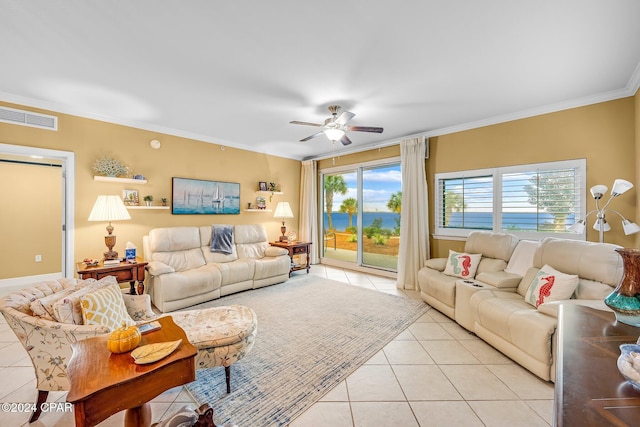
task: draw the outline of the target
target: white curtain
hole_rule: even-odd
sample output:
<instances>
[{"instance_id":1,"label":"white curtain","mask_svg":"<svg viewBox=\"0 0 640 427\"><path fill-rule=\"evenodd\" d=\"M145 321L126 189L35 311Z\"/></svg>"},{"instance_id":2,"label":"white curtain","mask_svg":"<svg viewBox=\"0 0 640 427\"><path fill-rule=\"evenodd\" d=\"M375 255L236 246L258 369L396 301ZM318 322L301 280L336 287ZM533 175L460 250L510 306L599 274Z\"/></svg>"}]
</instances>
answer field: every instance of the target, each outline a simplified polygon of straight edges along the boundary
<instances>
[{"instance_id":1,"label":"white curtain","mask_svg":"<svg viewBox=\"0 0 640 427\"><path fill-rule=\"evenodd\" d=\"M317 264L319 260L318 231L318 222L317 177L317 164L315 160L302 161L300 188L300 214L298 240L303 241L312 242L310 260L311 264Z\"/></svg>"},{"instance_id":2,"label":"white curtain","mask_svg":"<svg viewBox=\"0 0 640 427\"><path fill-rule=\"evenodd\" d=\"M405 140L400 143L402 178L402 200L400 230L400 241L397 280L397 288L418 290L417 274L429 257L428 201L425 165L426 143L424 136Z\"/></svg>"}]
</instances>

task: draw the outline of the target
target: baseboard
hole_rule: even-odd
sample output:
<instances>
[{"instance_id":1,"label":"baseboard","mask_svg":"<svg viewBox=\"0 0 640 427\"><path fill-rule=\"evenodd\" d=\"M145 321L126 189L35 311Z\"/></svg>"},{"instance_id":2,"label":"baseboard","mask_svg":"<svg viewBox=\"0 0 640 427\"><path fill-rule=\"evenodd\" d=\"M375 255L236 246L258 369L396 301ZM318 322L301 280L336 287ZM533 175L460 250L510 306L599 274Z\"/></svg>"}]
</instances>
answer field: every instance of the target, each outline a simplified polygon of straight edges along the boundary
<instances>
[{"instance_id":1,"label":"baseboard","mask_svg":"<svg viewBox=\"0 0 640 427\"><path fill-rule=\"evenodd\" d=\"M18 277L14 278L4 279L0 279L0 291L6 292L7 291L12 291L15 289L19 289L33 283L51 280L56 280L62 277L61 271L56 273L52 273L39 275Z\"/></svg>"}]
</instances>

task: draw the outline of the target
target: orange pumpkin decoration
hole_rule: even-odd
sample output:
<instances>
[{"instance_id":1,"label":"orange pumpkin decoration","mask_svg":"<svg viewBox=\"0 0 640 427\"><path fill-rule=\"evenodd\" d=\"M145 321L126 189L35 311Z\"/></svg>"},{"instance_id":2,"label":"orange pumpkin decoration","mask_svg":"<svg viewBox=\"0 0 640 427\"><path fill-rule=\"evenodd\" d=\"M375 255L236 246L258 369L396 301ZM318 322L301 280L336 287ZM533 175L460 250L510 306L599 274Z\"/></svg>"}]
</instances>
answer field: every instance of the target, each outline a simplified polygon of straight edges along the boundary
<instances>
[{"instance_id":1,"label":"orange pumpkin decoration","mask_svg":"<svg viewBox=\"0 0 640 427\"><path fill-rule=\"evenodd\" d=\"M122 327L115 330L108 336L108 349L113 353L124 353L132 350L140 344L142 338L140 332L136 326L127 326L125 322Z\"/></svg>"}]
</instances>

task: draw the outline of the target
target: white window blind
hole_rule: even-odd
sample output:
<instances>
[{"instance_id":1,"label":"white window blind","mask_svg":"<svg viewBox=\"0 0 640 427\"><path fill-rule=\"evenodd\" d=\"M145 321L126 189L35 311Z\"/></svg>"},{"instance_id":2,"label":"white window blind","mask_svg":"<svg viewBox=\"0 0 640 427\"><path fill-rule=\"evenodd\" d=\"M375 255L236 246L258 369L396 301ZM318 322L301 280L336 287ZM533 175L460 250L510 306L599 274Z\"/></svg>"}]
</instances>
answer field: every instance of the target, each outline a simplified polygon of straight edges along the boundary
<instances>
[{"instance_id":1,"label":"white window blind","mask_svg":"<svg viewBox=\"0 0 640 427\"><path fill-rule=\"evenodd\" d=\"M449 236L466 236L471 230L491 230L510 233L525 237L539 238L548 236L578 238L567 230L577 219L584 215L586 186L585 180L586 160L577 160L514 166L481 170L445 173L436 175L436 203L438 208L436 218L436 235Z\"/></svg>"}]
</instances>

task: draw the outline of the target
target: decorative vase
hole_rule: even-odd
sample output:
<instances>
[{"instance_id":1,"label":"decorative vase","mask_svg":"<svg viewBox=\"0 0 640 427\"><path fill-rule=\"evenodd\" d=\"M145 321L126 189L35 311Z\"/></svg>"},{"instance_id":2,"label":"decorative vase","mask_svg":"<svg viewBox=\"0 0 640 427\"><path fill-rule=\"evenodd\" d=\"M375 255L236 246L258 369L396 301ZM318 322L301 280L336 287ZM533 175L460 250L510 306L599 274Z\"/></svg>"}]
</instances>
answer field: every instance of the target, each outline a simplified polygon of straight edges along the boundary
<instances>
[{"instance_id":1,"label":"decorative vase","mask_svg":"<svg viewBox=\"0 0 640 427\"><path fill-rule=\"evenodd\" d=\"M614 311L617 321L634 326L640 327L640 249L619 248L615 250L622 256L624 272L620 282L613 292L606 297L604 301L606 305Z\"/></svg>"}]
</instances>

